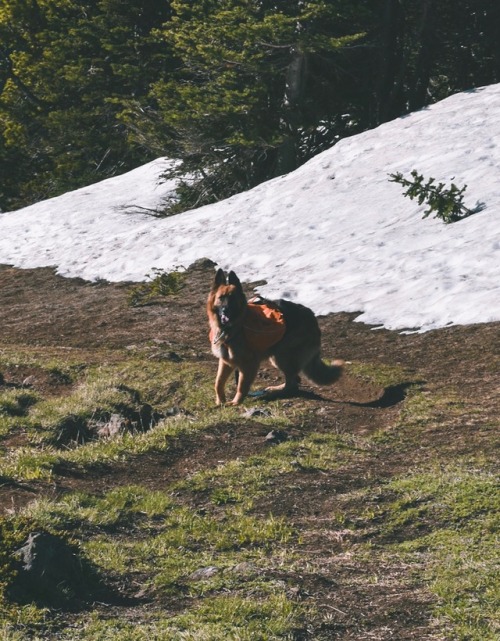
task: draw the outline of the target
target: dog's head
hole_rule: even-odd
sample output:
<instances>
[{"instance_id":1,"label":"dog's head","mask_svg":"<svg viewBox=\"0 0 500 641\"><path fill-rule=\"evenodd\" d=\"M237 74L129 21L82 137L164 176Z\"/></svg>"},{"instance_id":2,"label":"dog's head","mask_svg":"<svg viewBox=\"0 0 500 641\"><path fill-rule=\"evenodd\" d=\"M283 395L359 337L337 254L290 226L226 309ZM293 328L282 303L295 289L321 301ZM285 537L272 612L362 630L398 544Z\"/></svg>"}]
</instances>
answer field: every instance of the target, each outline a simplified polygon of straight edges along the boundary
<instances>
[{"instance_id":1,"label":"dog's head","mask_svg":"<svg viewBox=\"0 0 500 641\"><path fill-rule=\"evenodd\" d=\"M219 269L216 273L212 287L208 297L207 306L208 316L213 324L214 320L218 327L225 331L229 330L241 321L246 310L247 303L242 286L236 274L232 271L229 272L227 279L222 269Z\"/></svg>"}]
</instances>

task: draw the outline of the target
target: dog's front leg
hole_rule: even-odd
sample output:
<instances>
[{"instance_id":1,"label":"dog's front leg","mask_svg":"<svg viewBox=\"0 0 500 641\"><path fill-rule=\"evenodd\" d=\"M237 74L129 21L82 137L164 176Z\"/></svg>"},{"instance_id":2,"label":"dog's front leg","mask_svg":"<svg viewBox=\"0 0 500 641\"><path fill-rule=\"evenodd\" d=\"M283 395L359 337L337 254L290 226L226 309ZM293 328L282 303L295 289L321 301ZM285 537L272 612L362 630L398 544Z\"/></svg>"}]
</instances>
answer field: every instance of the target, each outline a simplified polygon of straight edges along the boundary
<instances>
[{"instance_id":1,"label":"dog's front leg","mask_svg":"<svg viewBox=\"0 0 500 641\"><path fill-rule=\"evenodd\" d=\"M225 385L229 377L234 370L234 367L230 365L222 359L219 359L218 369L215 383L216 403L218 405L222 405L226 402L225 389Z\"/></svg>"}]
</instances>

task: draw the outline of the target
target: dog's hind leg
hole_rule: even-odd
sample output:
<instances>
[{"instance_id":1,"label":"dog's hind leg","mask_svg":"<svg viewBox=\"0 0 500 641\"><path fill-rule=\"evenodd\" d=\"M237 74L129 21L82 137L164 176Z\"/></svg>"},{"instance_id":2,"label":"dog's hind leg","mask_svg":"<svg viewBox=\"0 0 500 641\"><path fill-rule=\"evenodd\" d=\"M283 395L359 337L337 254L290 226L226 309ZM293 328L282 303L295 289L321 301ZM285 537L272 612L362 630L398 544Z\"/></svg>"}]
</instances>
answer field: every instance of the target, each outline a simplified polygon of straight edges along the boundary
<instances>
[{"instance_id":1,"label":"dog's hind leg","mask_svg":"<svg viewBox=\"0 0 500 641\"><path fill-rule=\"evenodd\" d=\"M285 376L285 382L281 384L273 386L269 386L265 388L265 393L277 393L284 396L291 395L295 394L298 390L300 379L299 375L293 374L294 375Z\"/></svg>"},{"instance_id":2,"label":"dog's hind leg","mask_svg":"<svg viewBox=\"0 0 500 641\"><path fill-rule=\"evenodd\" d=\"M266 387L264 391L272 394L277 393L280 395L292 395L296 393L300 382L300 378L298 374L299 369L296 365L289 362L285 364L275 357L271 357L270 361L273 366L282 371L285 376L285 382L279 385Z\"/></svg>"}]
</instances>

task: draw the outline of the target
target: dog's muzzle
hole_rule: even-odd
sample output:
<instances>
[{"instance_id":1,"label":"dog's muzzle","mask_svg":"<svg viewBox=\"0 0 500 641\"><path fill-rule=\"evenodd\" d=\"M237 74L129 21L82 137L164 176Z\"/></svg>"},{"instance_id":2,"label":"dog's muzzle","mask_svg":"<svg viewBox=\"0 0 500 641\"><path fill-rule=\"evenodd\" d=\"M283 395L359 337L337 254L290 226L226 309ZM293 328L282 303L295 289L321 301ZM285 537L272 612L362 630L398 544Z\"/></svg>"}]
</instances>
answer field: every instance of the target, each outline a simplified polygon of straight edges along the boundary
<instances>
[{"instance_id":1,"label":"dog's muzzle","mask_svg":"<svg viewBox=\"0 0 500 641\"><path fill-rule=\"evenodd\" d=\"M229 338L231 327L231 320L229 316L227 307L222 307L217 310L217 314L219 321L220 326L218 331L216 335L213 340L214 345L222 341L223 342Z\"/></svg>"},{"instance_id":2,"label":"dog's muzzle","mask_svg":"<svg viewBox=\"0 0 500 641\"><path fill-rule=\"evenodd\" d=\"M228 312L227 308L221 308L218 314L220 323L222 327L229 327L231 324L231 320L229 316L228 317Z\"/></svg>"}]
</instances>

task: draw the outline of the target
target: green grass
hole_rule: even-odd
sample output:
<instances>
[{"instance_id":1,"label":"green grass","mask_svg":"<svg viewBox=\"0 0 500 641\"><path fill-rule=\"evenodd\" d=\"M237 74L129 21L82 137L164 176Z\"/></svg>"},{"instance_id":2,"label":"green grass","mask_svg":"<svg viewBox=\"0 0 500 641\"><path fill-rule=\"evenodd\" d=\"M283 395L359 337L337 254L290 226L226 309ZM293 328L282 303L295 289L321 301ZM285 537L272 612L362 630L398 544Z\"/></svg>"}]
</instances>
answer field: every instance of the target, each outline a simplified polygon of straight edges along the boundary
<instances>
[{"instance_id":1,"label":"green grass","mask_svg":"<svg viewBox=\"0 0 500 641\"><path fill-rule=\"evenodd\" d=\"M364 448L366 444L359 444L357 439L350 435L346 435L310 433L301 440L291 440L274 446L262 454L251 456L243 460L236 459L216 468L196 473L185 480L176 484L176 489L181 492L208 493L213 504L217 505L230 504L239 504L250 509L255 500L269 492L275 485L291 483L287 478L296 473L330 471L340 467L351 459L362 460L367 453Z\"/></svg>"},{"instance_id":2,"label":"green grass","mask_svg":"<svg viewBox=\"0 0 500 641\"><path fill-rule=\"evenodd\" d=\"M151 621L146 620L140 625L117 618L100 619L94 615L89 617L68 634L64 634L57 637L66 641L81 639L88 641L180 641L219 641L226 639L233 641L271 641L293 639L293 631L301 621L302 609L283 595L272 595L260 598L246 598L242 596L227 595L205 600L187 613L170 617L158 615Z\"/></svg>"},{"instance_id":3,"label":"green grass","mask_svg":"<svg viewBox=\"0 0 500 641\"><path fill-rule=\"evenodd\" d=\"M349 364L348 368L350 373L361 379L365 380L378 386L387 387L404 383L406 381L412 380L412 375L403 368L399 366L388 365L377 363L377 364L357 361Z\"/></svg>"},{"instance_id":4,"label":"green grass","mask_svg":"<svg viewBox=\"0 0 500 641\"><path fill-rule=\"evenodd\" d=\"M16 389L3 391L0 397L0 438L15 432L25 434L24 443L18 448L10 449L0 461L0 475L6 479L25 480L43 479L50 480L53 466L62 461L87 466L92 464L119 460L165 446L165 440L199 427L203 428L217 416L208 400L212 398L212 391L208 376L203 376L198 369L183 363L150 362L145 370L143 360L135 356L110 364L85 367L75 366L80 372L77 382L69 393L60 396L41 398L39 394ZM144 403L149 403L157 413L168 415L172 409L180 408L180 414L161 422L158 429L145 433L126 433L113 439L90 442L78 448L72 441L73 435L85 432L86 426L113 413L125 414L139 410ZM52 356L50 362L51 371L64 365ZM26 361L31 365L39 364L39 355ZM12 365L13 359L4 356L4 361ZM209 407L212 411L212 419L206 417ZM182 419L183 409L189 417ZM64 438L66 430L70 436Z\"/></svg>"},{"instance_id":5,"label":"green grass","mask_svg":"<svg viewBox=\"0 0 500 641\"><path fill-rule=\"evenodd\" d=\"M384 491L397 497L385 509L381 533L385 539L399 541L394 545L398 550L409 554L409 558L424 555L427 560L425 577L438 599L435 613L453 629L454 639L461 640L488 641L498 638L500 627L500 582L500 559L498 553L500 546L500 485L498 476L488 469L483 460L475 461L457 461L452 465L414 472L406 477L395 479L385 487Z\"/></svg>"},{"instance_id":6,"label":"green grass","mask_svg":"<svg viewBox=\"0 0 500 641\"><path fill-rule=\"evenodd\" d=\"M8 389L0 393L0 415L15 417L23 416L27 414L30 407L37 403L39 396L35 393L30 392L22 389Z\"/></svg>"},{"instance_id":7,"label":"green grass","mask_svg":"<svg viewBox=\"0 0 500 641\"><path fill-rule=\"evenodd\" d=\"M43 367L72 385L64 395L48 397L31 390L7 389L0 394L0 440L15 434L25 434L23 445L4 451L0 463L1 482L32 483L54 481L54 467L63 462L87 477L102 463L110 466L109 489L101 493L69 492L57 498L41 498L2 520L5 534L0 543L0 593L0 641L21 641L56 638L66 641L143 640L255 640L294 639L294 632L325 615L311 598L301 602L293 596L304 572L321 573L320 562L304 543L319 534L345 536L342 561L361 569L352 582L375 583L389 565L404 563L407 581L434 595L437 637L458 641L491 641L498 637L500 595L498 581L499 487L492 456L456 457L450 431L450 447L423 449L431 444L434 430L458 425L468 408L459 390L410 387L397 419L373 435L360 436L333 428L318 432L304 426L308 403L268 403L269 415L255 417L264 429L282 429L293 435L288 441L263 447L257 455L241 457L189 474L182 480L151 489L140 485L114 486L112 466L152 452L168 453L180 440L189 443L227 423L234 431L247 429L249 420L239 408L213 408L213 366L198 363L145 360L140 353L102 353L94 363L80 353L38 348L31 351L0 350L0 366ZM63 616L34 605L21 606L10 602L6 592L13 570L12 558L26 530L43 529L72 538L81 552L112 585L127 585L128 594L148 594L152 605L140 609L140 620L125 607L121 616L98 605L92 613L72 614L70 627ZM69 416L85 422L100 414L137 407L146 402L159 412L181 407L182 413L164 418L150 430L60 448L53 439ZM351 474L358 482L354 491L339 492L335 509L301 525L258 507L272 504L281 489L301 497L302 485ZM398 385L412 379L402 368L355 363L349 373L379 386ZM399 462L398 471L382 477L377 474L392 462ZM363 565L375 568L363 575Z\"/></svg>"}]
</instances>

